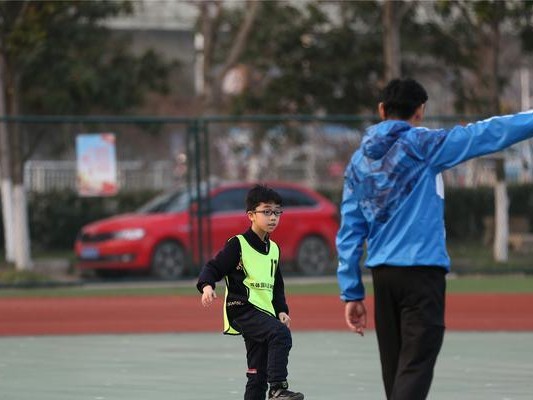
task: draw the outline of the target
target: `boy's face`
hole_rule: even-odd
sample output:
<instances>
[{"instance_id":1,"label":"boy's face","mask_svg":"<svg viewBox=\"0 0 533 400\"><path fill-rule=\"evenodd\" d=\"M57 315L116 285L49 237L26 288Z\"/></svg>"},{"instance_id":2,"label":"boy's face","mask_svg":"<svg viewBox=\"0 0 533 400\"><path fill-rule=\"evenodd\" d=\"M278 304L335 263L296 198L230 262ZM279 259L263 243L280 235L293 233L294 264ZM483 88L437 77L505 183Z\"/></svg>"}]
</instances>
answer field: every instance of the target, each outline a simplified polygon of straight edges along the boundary
<instances>
[{"instance_id":1,"label":"boy's face","mask_svg":"<svg viewBox=\"0 0 533 400\"><path fill-rule=\"evenodd\" d=\"M254 210L247 212L248 217L252 223L252 230L257 233L260 234L270 233L273 232L279 223L282 211L281 206L277 204L273 203L265 203L261 202Z\"/></svg>"}]
</instances>

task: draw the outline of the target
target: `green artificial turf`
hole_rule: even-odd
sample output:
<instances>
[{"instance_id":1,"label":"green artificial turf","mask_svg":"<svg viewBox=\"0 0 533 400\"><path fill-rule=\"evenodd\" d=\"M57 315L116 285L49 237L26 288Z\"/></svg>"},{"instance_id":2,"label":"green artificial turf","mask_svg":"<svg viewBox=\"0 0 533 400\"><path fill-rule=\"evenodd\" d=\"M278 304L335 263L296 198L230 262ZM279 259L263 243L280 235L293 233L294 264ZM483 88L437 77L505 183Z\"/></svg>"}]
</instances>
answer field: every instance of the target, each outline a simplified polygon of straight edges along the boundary
<instances>
[{"instance_id":1,"label":"green artificial turf","mask_svg":"<svg viewBox=\"0 0 533 400\"><path fill-rule=\"evenodd\" d=\"M117 284L111 285L78 285L63 287L9 288L0 288L0 297L85 297L118 296L186 296L199 295L194 285L194 281L179 281L174 284L170 283L160 284L156 283L148 287L143 283L136 285L130 283L126 285ZM523 275L459 276L449 275L447 282L447 293L533 293L533 276ZM295 280L287 279L286 286L287 295L339 295L338 287L333 277L327 277L322 281L315 279L311 282L306 282L306 279L299 279ZM365 277L365 285L368 296L372 294L372 286L370 281ZM217 291L219 295L223 294L224 287L218 287Z\"/></svg>"}]
</instances>

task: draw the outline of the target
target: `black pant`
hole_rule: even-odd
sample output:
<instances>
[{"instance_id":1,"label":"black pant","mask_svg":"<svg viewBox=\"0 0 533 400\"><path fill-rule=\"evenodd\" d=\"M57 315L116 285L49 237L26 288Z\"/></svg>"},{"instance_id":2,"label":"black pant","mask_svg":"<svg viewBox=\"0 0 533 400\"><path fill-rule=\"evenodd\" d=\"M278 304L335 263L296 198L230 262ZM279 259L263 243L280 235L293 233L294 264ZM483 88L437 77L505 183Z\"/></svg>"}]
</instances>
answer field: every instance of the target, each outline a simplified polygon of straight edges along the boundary
<instances>
[{"instance_id":1,"label":"black pant","mask_svg":"<svg viewBox=\"0 0 533 400\"><path fill-rule=\"evenodd\" d=\"M248 368L247 375L248 379L244 396L244 400L264 400L269 383L286 381L288 373L287 369L289 352L292 346L292 337L289 329L276 318L258 310L252 309L234 319L233 323L241 332L244 338L247 354L247 362Z\"/></svg>"},{"instance_id":2,"label":"black pant","mask_svg":"<svg viewBox=\"0 0 533 400\"><path fill-rule=\"evenodd\" d=\"M443 341L444 329L445 293L445 269L436 267L403 267L381 266L372 269L375 303L375 322L385 391L388 400L426 400L432 380L435 363Z\"/></svg>"}]
</instances>

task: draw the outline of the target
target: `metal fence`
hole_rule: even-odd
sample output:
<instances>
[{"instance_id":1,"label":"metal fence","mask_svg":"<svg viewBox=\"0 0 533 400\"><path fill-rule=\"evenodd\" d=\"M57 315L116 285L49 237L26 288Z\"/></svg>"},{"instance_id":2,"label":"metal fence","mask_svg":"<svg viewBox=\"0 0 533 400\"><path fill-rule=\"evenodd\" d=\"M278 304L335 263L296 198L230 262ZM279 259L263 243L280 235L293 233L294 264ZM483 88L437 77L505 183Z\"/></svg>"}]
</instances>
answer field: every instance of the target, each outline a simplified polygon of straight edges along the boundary
<instances>
[{"instance_id":1,"label":"metal fence","mask_svg":"<svg viewBox=\"0 0 533 400\"><path fill-rule=\"evenodd\" d=\"M375 116L326 116L297 115L293 116L238 116L189 118L171 117L73 117L27 116L2 118L10 135L18 135L25 160L23 173L25 186L29 192L44 192L77 188L76 153L75 145L78 134L97 133L114 133L116 138L117 170L117 184L120 191L136 191L140 190L167 191L177 188L186 188L190 191L196 190L198 198L200 185L220 181L284 180L299 183L324 192L341 192L344 169L351 156L360 144L365 128L376 122ZM496 162L491 156L464 163L444 173L444 181L447 186L473 187L493 184L495 180ZM533 141L518 144L505 152L507 181L523 183L533 182ZM425 124L431 128L449 127L480 118L463 116L447 117L426 117Z\"/></svg>"},{"instance_id":2,"label":"metal fence","mask_svg":"<svg viewBox=\"0 0 533 400\"><path fill-rule=\"evenodd\" d=\"M241 117L170 118L144 117L22 117L7 119L8 131L14 129L21 137L26 161L24 167L24 180L28 191L43 192L53 190L76 189L75 139L79 133L114 132L117 138L117 176L119 188L126 191L143 190L168 190L174 187L201 181L252 180L282 179L302 183L315 189L334 190L341 187L344 168L354 150L358 147L365 128L376 121L372 116L346 116L326 117L304 116L247 116ZM461 165L445 173L445 184L455 186L489 185L493 183L495 166L493 158L482 158ZM533 182L533 146L531 141L516 146L506 152L506 167L508 180L512 182ZM469 120L464 117L430 117L425 120L429 127L448 127Z\"/></svg>"},{"instance_id":3,"label":"metal fence","mask_svg":"<svg viewBox=\"0 0 533 400\"><path fill-rule=\"evenodd\" d=\"M77 180L75 143L78 134L97 133L114 133L116 138L117 176L119 191L149 190L154 191L168 191L179 188L185 189L193 196L201 200L205 193L199 189L203 186L209 188L216 181L255 181L276 180L300 183L323 192L339 195L342 189L344 169L351 156L360 144L365 128L377 121L374 116L338 116L322 117L305 115L301 116L258 116L183 118L153 117L24 117L0 118L4 122L10 135L19 135L22 152L25 158L24 169L24 183L30 192L44 192L69 189L76 190ZM493 158L482 158L465 163L445 173L444 180L447 185L458 186L490 185L495 179L495 162ZM508 181L533 182L532 146L530 142L516 146L505 153ZM430 117L425 120L428 127L450 127L474 119L459 117ZM197 216L198 237L193 241L198 247L197 251L201 256L204 231L209 224L209 216L205 222L198 211Z\"/></svg>"},{"instance_id":4,"label":"metal fence","mask_svg":"<svg viewBox=\"0 0 533 400\"><path fill-rule=\"evenodd\" d=\"M145 190L158 191L165 191L172 188L174 180L173 172L174 166L171 160L148 162L140 160L133 161L122 161L117 163L117 182L120 189L127 191ZM75 161L28 160L24 165L24 183L28 191L41 193L45 192L68 189L74 191L76 187L77 167Z\"/></svg>"},{"instance_id":5,"label":"metal fence","mask_svg":"<svg viewBox=\"0 0 533 400\"><path fill-rule=\"evenodd\" d=\"M26 160L24 164L24 182L29 191L43 192L66 189L76 189L76 162L75 143L77 134L96 133L115 133L116 139L118 184L121 190L166 190L192 182L239 180L288 180L306 184L311 187L332 189L341 184L344 166L359 144L364 127L372 122L372 118L354 117L316 118L311 116L277 117L257 116L253 117L190 118L66 117L20 117L7 119L8 133L20 135Z\"/></svg>"}]
</instances>

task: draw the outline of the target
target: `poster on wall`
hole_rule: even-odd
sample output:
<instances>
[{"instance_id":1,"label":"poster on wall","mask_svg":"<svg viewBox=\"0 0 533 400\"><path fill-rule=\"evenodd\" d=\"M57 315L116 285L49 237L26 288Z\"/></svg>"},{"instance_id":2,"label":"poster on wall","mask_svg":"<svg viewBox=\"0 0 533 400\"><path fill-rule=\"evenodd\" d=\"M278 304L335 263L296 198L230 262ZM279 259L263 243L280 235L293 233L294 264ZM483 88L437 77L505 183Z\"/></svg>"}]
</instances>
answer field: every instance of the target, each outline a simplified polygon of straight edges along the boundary
<instances>
[{"instance_id":1,"label":"poster on wall","mask_svg":"<svg viewBox=\"0 0 533 400\"><path fill-rule=\"evenodd\" d=\"M80 196L111 196L116 194L118 190L117 179L117 167L116 158L115 135L112 133L97 133L93 134L78 134L76 138L77 172L77 188Z\"/></svg>"}]
</instances>

